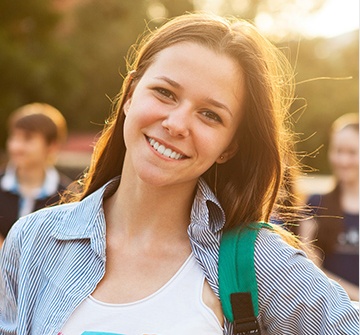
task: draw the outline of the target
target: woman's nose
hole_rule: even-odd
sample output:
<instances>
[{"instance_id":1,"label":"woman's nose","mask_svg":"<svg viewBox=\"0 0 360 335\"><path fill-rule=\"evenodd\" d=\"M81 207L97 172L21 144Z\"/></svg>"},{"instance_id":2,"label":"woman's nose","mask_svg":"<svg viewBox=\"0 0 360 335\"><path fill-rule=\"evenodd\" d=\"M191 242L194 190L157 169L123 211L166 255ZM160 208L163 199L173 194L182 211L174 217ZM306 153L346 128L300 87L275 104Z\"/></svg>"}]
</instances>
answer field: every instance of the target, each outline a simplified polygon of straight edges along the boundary
<instances>
[{"instance_id":1,"label":"woman's nose","mask_svg":"<svg viewBox=\"0 0 360 335\"><path fill-rule=\"evenodd\" d=\"M171 136L178 137L187 137L190 132L191 112L190 107L183 106L169 111L165 119L163 120L162 125L168 132Z\"/></svg>"}]
</instances>

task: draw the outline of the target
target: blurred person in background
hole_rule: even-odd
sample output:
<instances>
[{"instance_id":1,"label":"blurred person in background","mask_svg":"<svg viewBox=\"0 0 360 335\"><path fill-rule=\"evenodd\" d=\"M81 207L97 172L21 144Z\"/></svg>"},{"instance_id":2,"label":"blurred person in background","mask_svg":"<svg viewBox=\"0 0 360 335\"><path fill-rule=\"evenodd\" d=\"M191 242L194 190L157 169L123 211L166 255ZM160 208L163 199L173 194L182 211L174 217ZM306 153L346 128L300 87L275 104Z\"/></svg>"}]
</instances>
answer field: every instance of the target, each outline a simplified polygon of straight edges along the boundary
<instances>
[{"instance_id":1,"label":"blurred person in background","mask_svg":"<svg viewBox=\"0 0 360 335\"><path fill-rule=\"evenodd\" d=\"M314 215L313 219L302 222L300 226L300 234L305 241L314 243L314 261L325 270L328 276L338 281L345 289L352 300L359 300L359 118L357 113L350 113L342 116L335 121L331 128L329 142L328 159L336 182L333 190L326 194L314 194L309 197L308 203L313 210Z\"/></svg>"},{"instance_id":2,"label":"blurred person in background","mask_svg":"<svg viewBox=\"0 0 360 335\"><path fill-rule=\"evenodd\" d=\"M70 181L67 177L59 173L54 166L59 149L66 139L67 131L66 121L61 112L54 107L44 103L31 103L18 108L10 115L8 125L7 151L9 159L5 169L0 175L0 246L14 222L20 217L51 204L59 200L59 193L66 188Z\"/></svg>"}]
</instances>

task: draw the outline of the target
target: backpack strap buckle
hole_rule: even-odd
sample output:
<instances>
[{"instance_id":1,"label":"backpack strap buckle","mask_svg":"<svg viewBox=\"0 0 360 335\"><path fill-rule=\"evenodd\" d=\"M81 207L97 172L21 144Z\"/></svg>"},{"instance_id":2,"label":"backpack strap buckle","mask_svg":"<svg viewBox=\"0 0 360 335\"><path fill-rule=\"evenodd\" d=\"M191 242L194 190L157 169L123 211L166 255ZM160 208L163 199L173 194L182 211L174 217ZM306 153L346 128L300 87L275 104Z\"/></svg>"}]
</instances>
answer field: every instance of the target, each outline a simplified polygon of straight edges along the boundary
<instances>
[{"instance_id":1,"label":"backpack strap buckle","mask_svg":"<svg viewBox=\"0 0 360 335\"><path fill-rule=\"evenodd\" d=\"M234 335L261 335L259 324L254 312L251 295L249 292L239 292L235 293L231 293L230 297L234 319Z\"/></svg>"},{"instance_id":2,"label":"backpack strap buckle","mask_svg":"<svg viewBox=\"0 0 360 335\"><path fill-rule=\"evenodd\" d=\"M234 335L261 335L261 334L258 322L256 318L252 317L253 318L249 318L240 320L235 320L234 323Z\"/></svg>"}]
</instances>

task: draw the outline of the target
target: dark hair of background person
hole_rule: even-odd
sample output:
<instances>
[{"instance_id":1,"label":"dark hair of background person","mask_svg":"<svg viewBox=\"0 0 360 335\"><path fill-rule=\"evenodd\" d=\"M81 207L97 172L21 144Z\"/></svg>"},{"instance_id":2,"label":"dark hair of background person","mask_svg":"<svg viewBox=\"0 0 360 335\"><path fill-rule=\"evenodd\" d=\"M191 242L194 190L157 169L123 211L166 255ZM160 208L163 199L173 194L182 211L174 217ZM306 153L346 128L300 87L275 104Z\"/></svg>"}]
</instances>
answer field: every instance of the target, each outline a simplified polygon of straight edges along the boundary
<instances>
[{"instance_id":1,"label":"dark hair of background person","mask_svg":"<svg viewBox=\"0 0 360 335\"><path fill-rule=\"evenodd\" d=\"M64 143L67 136L67 128L65 119L57 109L48 104L35 102L22 106L14 111L10 116L8 122L8 129L21 129L42 134L46 140L48 144L55 142Z\"/></svg>"}]
</instances>

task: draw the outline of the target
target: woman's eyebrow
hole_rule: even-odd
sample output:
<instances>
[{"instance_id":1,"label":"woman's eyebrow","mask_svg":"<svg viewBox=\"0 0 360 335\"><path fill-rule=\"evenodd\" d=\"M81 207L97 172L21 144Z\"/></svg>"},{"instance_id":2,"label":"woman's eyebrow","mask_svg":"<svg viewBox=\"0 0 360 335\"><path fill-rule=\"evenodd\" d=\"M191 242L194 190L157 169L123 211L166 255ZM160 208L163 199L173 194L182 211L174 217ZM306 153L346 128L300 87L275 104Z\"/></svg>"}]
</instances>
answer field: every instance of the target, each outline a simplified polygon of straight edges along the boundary
<instances>
[{"instance_id":1,"label":"woman's eyebrow","mask_svg":"<svg viewBox=\"0 0 360 335\"><path fill-rule=\"evenodd\" d=\"M164 81L168 83L172 86L176 88L182 88L182 86L177 82L165 76L158 76L160 77L155 77L155 79L163 80Z\"/></svg>"},{"instance_id":2,"label":"woman's eyebrow","mask_svg":"<svg viewBox=\"0 0 360 335\"><path fill-rule=\"evenodd\" d=\"M223 109L230 114L231 118L233 115L228 107L224 104L218 101L211 98L208 98L204 100L206 101L206 102L216 107Z\"/></svg>"}]
</instances>

